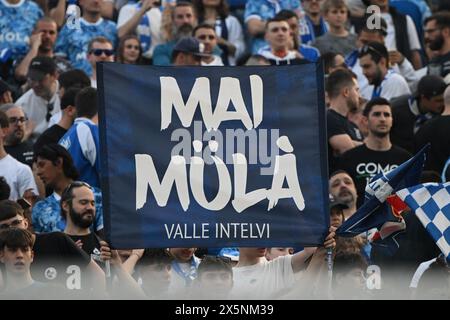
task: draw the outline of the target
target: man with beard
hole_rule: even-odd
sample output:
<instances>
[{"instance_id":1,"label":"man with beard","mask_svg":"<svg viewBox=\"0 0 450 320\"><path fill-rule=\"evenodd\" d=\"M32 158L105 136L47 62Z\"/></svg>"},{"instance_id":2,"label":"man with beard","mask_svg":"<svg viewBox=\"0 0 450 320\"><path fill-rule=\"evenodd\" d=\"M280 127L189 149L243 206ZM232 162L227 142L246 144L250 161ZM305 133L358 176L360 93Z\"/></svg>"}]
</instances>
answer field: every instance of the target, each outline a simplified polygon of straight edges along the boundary
<instances>
[{"instance_id":1,"label":"man with beard","mask_svg":"<svg viewBox=\"0 0 450 320\"><path fill-rule=\"evenodd\" d=\"M57 144L49 144L44 146L36 152L35 157L36 169L38 177L43 181L46 186L54 190L52 194L46 198L36 203L32 211L32 222L35 233L45 233L57 231L64 231L67 225L65 220L61 212L60 200L64 190L73 183L74 180L78 179L78 172L68 151L63 147ZM95 222L93 228L94 232L99 232L103 229L102 202L101 192L97 189L93 189L96 209Z\"/></svg>"},{"instance_id":2,"label":"man with beard","mask_svg":"<svg viewBox=\"0 0 450 320\"><path fill-rule=\"evenodd\" d=\"M8 118L10 124L5 138L5 148L6 152L19 161L32 167L33 159L33 145L28 139L24 139L25 135L25 128L28 120L23 111L21 107L11 103L7 104L1 105L0 110L4 111Z\"/></svg>"},{"instance_id":3,"label":"man with beard","mask_svg":"<svg viewBox=\"0 0 450 320\"><path fill-rule=\"evenodd\" d=\"M67 234L86 254L100 257L101 249L100 238L89 230L94 221L96 216L95 203L95 197L92 188L86 183L79 181L74 181L64 191L61 196L61 215L66 222L66 226L63 233Z\"/></svg>"},{"instance_id":4,"label":"man with beard","mask_svg":"<svg viewBox=\"0 0 450 320\"><path fill-rule=\"evenodd\" d=\"M71 67L70 63L65 59L55 55L53 50L58 35L56 22L51 17L44 17L38 21L30 38L30 49L27 54L17 66L15 70L15 77L19 80L26 80L30 64L33 59L38 56L46 56L54 59L59 74L68 71Z\"/></svg>"},{"instance_id":5,"label":"man with beard","mask_svg":"<svg viewBox=\"0 0 450 320\"><path fill-rule=\"evenodd\" d=\"M428 74L437 75L446 78L449 73L450 75L450 12L440 12L430 17L425 20L424 39L425 43L431 51L432 50L436 55L431 60L428 65ZM445 82L450 83L450 78L449 80Z\"/></svg>"},{"instance_id":6,"label":"man with beard","mask_svg":"<svg viewBox=\"0 0 450 320\"><path fill-rule=\"evenodd\" d=\"M217 39L216 32L214 27L208 24L201 24L194 28L193 35L198 41L204 45L204 53L208 54L202 57L201 66L223 66L222 58L219 56L213 54L213 50L217 47Z\"/></svg>"},{"instance_id":7,"label":"man with beard","mask_svg":"<svg viewBox=\"0 0 450 320\"><path fill-rule=\"evenodd\" d=\"M358 56L360 65L364 75L367 79L370 85L362 94L365 99L369 100L378 97L382 97L389 100L393 98L411 93L408 85L405 79L399 74L394 72L390 68L388 51L382 43L376 42L370 42L361 48L360 48Z\"/></svg>"},{"instance_id":8,"label":"man with beard","mask_svg":"<svg viewBox=\"0 0 450 320\"><path fill-rule=\"evenodd\" d=\"M355 125L348 121L347 116L350 111L358 109L359 101L360 98L358 84L355 76L351 71L344 69L333 71L329 76L326 83L326 90L331 105L327 111L327 128L328 150L328 158L329 172L333 172L335 169L337 157L349 150L361 144L362 138L361 134Z\"/></svg>"},{"instance_id":9,"label":"man with beard","mask_svg":"<svg viewBox=\"0 0 450 320\"><path fill-rule=\"evenodd\" d=\"M426 75L419 81L415 95L405 95L391 101L394 124L391 131L391 139L394 144L403 148L410 152L414 152L414 136L424 124L431 119L441 114L444 109L443 95L446 85L444 81L440 76L432 75Z\"/></svg>"},{"instance_id":10,"label":"man with beard","mask_svg":"<svg viewBox=\"0 0 450 320\"><path fill-rule=\"evenodd\" d=\"M358 210L356 205L358 196L354 182L350 175L346 171L342 170L337 170L331 174L329 181L329 191L335 201L348 207L343 209L344 220L346 220Z\"/></svg>"},{"instance_id":11,"label":"man with beard","mask_svg":"<svg viewBox=\"0 0 450 320\"><path fill-rule=\"evenodd\" d=\"M36 56L31 62L27 77L30 82L31 89L24 93L16 102L16 104L22 106L25 113L28 117L30 121L30 126L29 130L37 134L41 134L48 126L49 121L52 115L58 113L60 110L60 98L58 94L59 87L57 67L55 62L52 58L44 56Z\"/></svg>"},{"instance_id":12,"label":"man with beard","mask_svg":"<svg viewBox=\"0 0 450 320\"><path fill-rule=\"evenodd\" d=\"M411 154L405 150L392 144L389 135L393 123L391 107L389 101L383 98L375 98L368 102L363 112L364 120L367 124L368 130L368 135L364 141L364 144L344 153L340 159L340 163L338 167L349 173L355 183L358 196L358 207L363 203L366 186L372 177L383 172L385 173L396 168L396 167L410 158Z\"/></svg>"},{"instance_id":13,"label":"man with beard","mask_svg":"<svg viewBox=\"0 0 450 320\"><path fill-rule=\"evenodd\" d=\"M197 24L197 17L193 6L191 3L183 1L178 1L172 11L172 19L174 31L173 32L173 38L169 41L167 43L156 46L153 55L153 65L167 66L171 65L172 57L172 53L174 48L178 41L182 38L190 37L194 28Z\"/></svg>"}]
</instances>

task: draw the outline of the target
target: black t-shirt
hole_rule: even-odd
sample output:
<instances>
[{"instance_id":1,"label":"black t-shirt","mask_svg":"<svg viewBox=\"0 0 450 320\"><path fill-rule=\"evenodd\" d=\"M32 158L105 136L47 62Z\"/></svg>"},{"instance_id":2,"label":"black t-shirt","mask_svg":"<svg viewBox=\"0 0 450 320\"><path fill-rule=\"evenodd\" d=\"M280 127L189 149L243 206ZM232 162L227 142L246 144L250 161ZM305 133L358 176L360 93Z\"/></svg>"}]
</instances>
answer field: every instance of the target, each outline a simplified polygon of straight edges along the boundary
<instances>
[{"instance_id":1,"label":"black t-shirt","mask_svg":"<svg viewBox=\"0 0 450 320\"><path fill-rule=\"evenodd\" d=\"M345 152L339 160L338 168L347 171L354 181L358 195L357 207L361 206L364 202L365 187L371 178L382 172L388 172L409 159L411 155L408 151L393 145L389 151L375 151L370 149L364 144Z\"/></svg>"},{"instance_id":2,"label":"black t-shirt","mask_svg":"<svg viewBox=\"0 0 450 320\"><path fill-rule=\"evenodd\" d=\"M56 124L44 131L37 140L34 145L34 152L36 152L42 148L45 145L53 143L58 143L59 141L64 135L67 131L67 130L57 124Z\"/></svg>"},{"instance_id":3,"label":"black t-shirt","mask_svg":"<svg viewBox=\"0 0 450 320\"><path fill-rule=\"evenodd\" d=\"M439 116L430 120L421 127L415 136L415 147L416 151L420 150L423 146L429 142L431 143L431 147L428 153L426 164L426 168L429 170L433 170L441 173L447 160L449 159L450 155L450 114L445 116Z\"/></svg>"},{"instance_id":4,"label":"black t-shirt","mask_svg":"<svg viewBox=\"0 0 450 320\"><path fill-rule=\"evenodd\" d=\"M100 243L98 238L93 233L89 233L91 234L81 236L73 235L67 235L75 242L76 242L81 239L82 245L82 250L89 255L93 254L98 255L99 255L100 251Z\"/></svg>"},{"instance_id":5,"label":"black t-shirt","mask_svg":"<svg viewBox=\"0 0 450 320\"><path fill-rule=\"evenodd\" d=\"M20 162L28 165L32 167L34 151L33 150L33 145L30 141L25 141L15 146L5 146L5 151L13 157Z\"/></svg>"},{"instance_id":6,"label":"black t-shirt","mask_svg":"<svg viewBox=\"0 0 450 320\"><path fill-rule=\"evenodd\" d=\"M327 128L328 150L328 156L329 174L336 170L337 159L329 142L330 138L334 136L339 135L345 134L349 135L352 140L358 141L362 141L362 136L358 128L345 117L335 111L331 109L328 109L327 114Z\"/></svg>"},{"instance_id":7,"label":"black t-shirt","mask_svg":"<svg viewBox=\"0 0 450 320\"><path fill-rule=\"evenodd\" d=\"M443 55L437 56L430 61L428 65L428 74L440 76L444 78L450 73L450 52L447 53Z\"/></svg>"},{"instance_id":8,"label":"black t-shirt","mask_svg":"<svg viewBox=\"0 0 450 320\"><path fill-rule=\"evenodd\" d=\"M82 276L83 271L90 262L90 256L78 247L72 240L72 239L62 232L51 232L53 233L36 234L36 240L33 248L34 254L34 260L31 266L32 278L35 280L43 282L52 282L64 284L70 274L70 267L75 266L79 268Z\"/></svg>"}]
</instances>

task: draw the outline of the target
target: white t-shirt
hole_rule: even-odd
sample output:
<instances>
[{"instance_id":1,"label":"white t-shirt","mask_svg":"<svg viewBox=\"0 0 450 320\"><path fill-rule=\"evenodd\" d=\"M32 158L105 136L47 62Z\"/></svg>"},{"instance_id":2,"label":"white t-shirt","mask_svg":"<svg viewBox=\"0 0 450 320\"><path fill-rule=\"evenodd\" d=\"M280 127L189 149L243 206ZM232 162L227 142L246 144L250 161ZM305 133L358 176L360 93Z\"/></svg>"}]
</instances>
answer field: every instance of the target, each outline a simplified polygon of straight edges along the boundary
<instances>
[{"instance_id":1,"label":"white t-shirt","mask_svg":"<svg viewBox=\"0 0 450 320\"><path fill-rule=\"evenodd\" d=\"M399 50L396 47L396 39L395 30L391 14L387 13L382 13L381 15L385 20L387 24L387 35L385 39L385 44L388 51L393 50ZM420 50L421 48L420 42L417 33L414 22L411 17L407 15L406 17L407 25L407 29L405 32L408 37L410 48L412 50Z\"/></svg>"},{"instance_id":2,"label":"white t-shirt","mask_svg":"<svg viewBox=\"0 0 450 320\"><path fill-rule=\"evenodd\" d=\"M273 299L285 292L283 291L290 288L295 284L294 274L291 263L292 255L285 255L277 258L271 261L266 260L263 262L252 266L236 267L233 268L233 282L234 284L230 296L233 299Z\"/></svg>"},{"instance_id":3,"label":"white t-shirt","mask_svg":"<svg viewBox=\"0 0 450 320\"><path fill-rule=\"evenodd\" d=\"M381 88L381 92L380 92L379 96L389 100L393 98L398 97L404 95L411 94L409 87L405 79L401 75L396 73L391 70L389 70L384 79L380 84ZM373 84L362 89L361 92L362 97L371 101L374 88Z\"/></svg>"},{"instance_id":4,"label":"white t-shirt","mask_svg":"<svg viewBox=\"0 0 450 320\"><path fill-rule=\"evenodd\" d=\"M31 189L35 195L38 195L37 187L30 167L18 161L10 155L8 155L0 160L0 176L3 176L10 187L11 191L9 199L15 201L18 199L23 197L23 195L26 191Z\"/></svg>"},{"instance_id":5,"label":"white t-shirt","mask_svg":"<svg viewBox=\"0 0 450 320\"><path fill-rule=\"evenodd\" d=\"M184 294L190 289L189 286L193 284L192 279L187 279L188 275L192 275L196 274L196 270L201 260L194 255L194 263L188 262L190 263L182 263L173 262L172 265L171 275L169 287L168 289L169 295L173 295L175 296ZM175 263L177 264L180 269L174 267ZM186 283L187 280L190 281L190 285ZM195 271L191 269L195 267Z\"/></svg>"},{"instance_id":6,"label":"white t-shirt","mask_svg":"<svg viewBox=\"0 0 450 320\"><path fill-rule=\"evenodd\" d=\"M29 119L36 125L33 132L40 134L48 128L48 122L46 118L48 106L48 104L53 104L53 110L49 112L52 116L60 111L60 99L58 94L59 88L59 84L57 81L57 86L54 94L49 101L46 100L41 97L36 95L33 89L29 90L20 97L14 104L21 106Z\"/></svg>"},{"instance_id":7,"label":"white t-shirt","mask_svg":"<svg viewBox=\"0 0 450 320\"><path fill-rule=\"evenodd\" d=\"M141 25L139 22L136 28L136 32L138 36L142 35L146 35L151 37L151 43L149 48L142 53L145 58L151 58L155 47L163 42L161 32L161 20L162 16L161 12L159 8L153 8L145 12L149 22L149 26ZM121 8L119 13L117 25L118 30L122 26L136 14L139 10L139 5L135 3L127 4Z\"/></svg>"},{"instance_id":8,"label":"white t-shirt","mask_svg":"<svg viewBox=\"0 0 450 320\"><path fill-rule=\"evenodd\" d=\"M214 60L210 63L207 63L203 61L201 61L201 65L204 66L222 66L224 65L222 61L221 57L218 56L214 56Z\"/></svg>"}]
</instances>

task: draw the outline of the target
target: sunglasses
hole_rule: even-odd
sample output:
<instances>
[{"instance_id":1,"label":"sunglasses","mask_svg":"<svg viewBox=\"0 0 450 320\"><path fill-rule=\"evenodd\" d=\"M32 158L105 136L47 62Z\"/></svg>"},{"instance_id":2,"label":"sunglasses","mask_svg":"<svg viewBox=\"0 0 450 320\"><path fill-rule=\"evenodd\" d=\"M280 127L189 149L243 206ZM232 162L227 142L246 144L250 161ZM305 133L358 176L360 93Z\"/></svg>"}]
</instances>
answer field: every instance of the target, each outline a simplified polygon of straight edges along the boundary
<instances>
[{"instance_id":1,"label":"sunglasses","mask_svg":"<svg viewBox=\"0 0 450 320\"><path fill-rule=\"evenodd\" d=\"M28 118L26 117L10 117L9 119L9 123L12 124L24 123L28 121Z\"/></svg>"},{"instance_id":2,"label":"sunglasses","mask_svg":"<svg viewBox=\"0 0 450 320\"><path fill-rule=\"evenodd\" d=\"M213 35L201 35L199 36L198 37L199 40L204 40L208 39L209 40L213 40L217 38Z\"/></svg>"},{"instance_id":3,"label":"sunglasses","mask_svg":"<svg viewBox=\"0 0 450 320\"><path fill-rule=\"evenodd\" d=\"M359 49L359 53L362 54L367 54L365 53L373 52L374 53L380 57L384 57L385 55L381 53L376 49L373 47L369 45L364 45L363 47Z\"/></svg>"},{"instance_id":4,"label":"sunglasses","mask_svg":"<svg viewBox=\"0 0 450 320\"><path fill-rule=\"evenodd\" d=\"M54 103L49 103L47 104L47 108L46 121L49 122L49 121L52 116L51 112L53 111L54 107Z\"/></svg>"},{"instance_id":5,"label":"sunglasses","mask_svg":"<svg viewBox=\"0 0 450 320\"><path fill-rule=\"evenodd\" d=\"M114 54L114 50L110 49L92 49L90 52L90 54L94 54L96 56L100 56L104 53L107 56L112 56Z\"/></svg>"},{"instance_id":6,"label":"sunglasses","mask_svg":"<svg viewBox=\"0 0 450 320\"><path fill-rule=\"evenodd\" d=\"M8 224L8 223L1 224L0 226L0 230L5 230L11 227L18 227L23 221L23 219L15 219Z\"/></svg>"},{"instance_id":7,"label":"sunglasses","mask_svg":"<svg viewBox=\"0 0 450 320\"><path fill-rule=\"evenodd\" d=\"M125 48L127 49L131 49L140 50L140 47L136 45L126 45Z\"/></svg>"}]
</instances>

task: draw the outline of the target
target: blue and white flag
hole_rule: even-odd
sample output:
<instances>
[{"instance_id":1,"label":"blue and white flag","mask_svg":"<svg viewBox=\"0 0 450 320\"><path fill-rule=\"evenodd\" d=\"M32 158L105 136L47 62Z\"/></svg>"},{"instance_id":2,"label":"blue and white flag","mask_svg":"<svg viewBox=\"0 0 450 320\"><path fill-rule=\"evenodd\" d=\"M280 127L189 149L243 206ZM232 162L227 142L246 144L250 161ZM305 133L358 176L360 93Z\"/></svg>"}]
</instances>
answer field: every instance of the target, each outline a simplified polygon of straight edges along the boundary
<instances>
[{"instance_id":1,"label":"blue and white flag","mask_svg":"<svg viewBox=\"0 0 450 320\"><path fill-rule=\"evenodd\" d=\"M426 157L426 152L429 148L429 144L424 147L413 157L396 168L386 173L382 173L372 178L366 188L365 201L363 205L347 220L337 229L337 235L347 237L352 237L360 234L374 228L380 228L386 222L392 218L392 211L388 209L386 199L396 191L411 186L417 185L419 181Z\"/></svg>"},{"instance_id":2,"label":"blue and white flag","mask_svg":"<svg viewBox=\"0 0 450 320\"><path fill-rule=\"evenodd\" d=\"M418 218L446 257L447 263L450 263L450 182L446 183L429 183L418 185L398 191L397 194L415 213Z\"/></svg>"}]
</instances>

